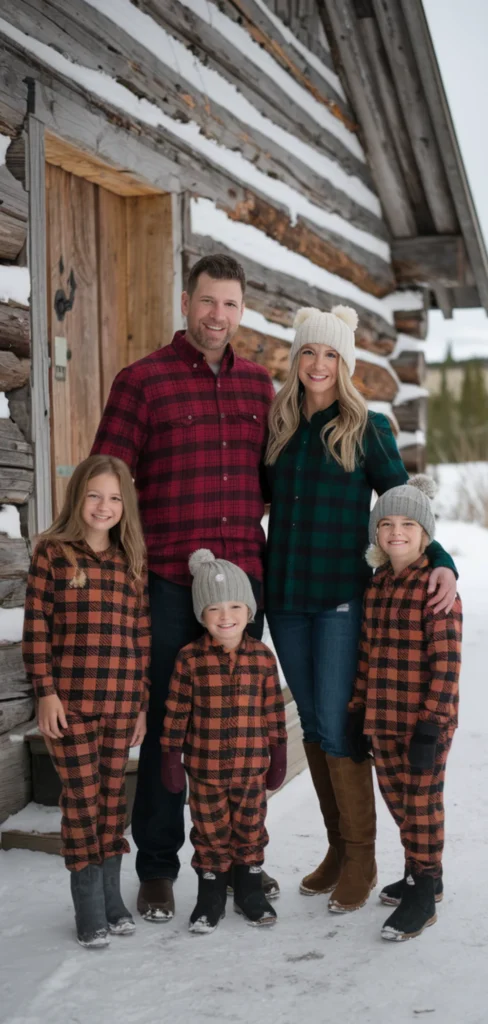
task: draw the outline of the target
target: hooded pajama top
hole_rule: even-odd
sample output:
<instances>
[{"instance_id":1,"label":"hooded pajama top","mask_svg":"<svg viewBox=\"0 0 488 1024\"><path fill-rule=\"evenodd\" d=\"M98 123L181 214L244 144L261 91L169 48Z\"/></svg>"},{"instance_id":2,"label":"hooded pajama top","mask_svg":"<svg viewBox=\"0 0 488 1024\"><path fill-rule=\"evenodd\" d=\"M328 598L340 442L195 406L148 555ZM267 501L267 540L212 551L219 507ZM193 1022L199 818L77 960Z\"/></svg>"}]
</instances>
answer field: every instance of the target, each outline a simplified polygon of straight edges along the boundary
<instances>
[{"instance_id":1,"label":"hooded pajama top","mask_svg":"<svg viewBox=\"0 0 488 1024\"><path fill-rule=\"evenodd\" d=\"M150 622L146 588L141 595L129 579L124 552L113 547L101 553L94 552L85 542L64 546L71 549L76 557L77 571L59 543L41 541L35 550L28 576L23 639L23 655L26 672L37 698L56 693L67 710L91 718L101 715L112 717L136 717L141 710L148 710L148 670L150 651ZM79 585L74 585L75 574Z\"/></svg>"}]
</instances>

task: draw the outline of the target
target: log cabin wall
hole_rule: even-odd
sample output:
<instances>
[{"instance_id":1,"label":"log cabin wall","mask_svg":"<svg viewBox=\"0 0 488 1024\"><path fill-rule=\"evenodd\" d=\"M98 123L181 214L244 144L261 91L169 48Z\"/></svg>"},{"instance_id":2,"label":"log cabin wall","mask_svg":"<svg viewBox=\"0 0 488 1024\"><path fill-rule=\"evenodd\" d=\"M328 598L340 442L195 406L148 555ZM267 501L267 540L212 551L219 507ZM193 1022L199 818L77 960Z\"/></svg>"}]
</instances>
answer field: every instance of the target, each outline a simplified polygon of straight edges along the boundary
<instances>
[{"instance_id":1,"label":"log cabin wall","mask_svg":"<svg viewBox=\"0 0 488 1024\"><path fill-rule=\"evenodd\" d=\"M29 562L29 501L32 497L34 484L30 397L31 333L30 329L28 251L28 194L23 126L27 113L27 85L16 97L2 90L0 97L0 820L5 813L21 808L30 796L29 758L24 744L11 741L11 731L31 719L34 711L33 700L24 676L19 641L21 635L26 578Z\"/></svg>"},{"instance_id":2,"label":"log cabin wall","mask_svg":"<svg viewBox=\"0 0 488 1024\"><path fill-rule=\"evenodd\" d=\"M452 140L435 136L448 125L423 109L436 98L431 56L418 20L418 0L220 0L23 0L2 0L0 15L0 400L0 494L0 587L0 645L0 779L5 750L12 782L0 789L0 819L29 796L22 743L11 743L7 732L33 714L21 668L19 630L29 550L35 533L49 523L52 509L48 339L52 304L47 285L45 183L70 173L126 197L157 193L170 205L172 254L172 314L151 335L152 347L169 342L172 328L180 326L177 309L182 277L201 255L218 250L232 252L243 262L248 279L247 308L236 345L242 353L267 365L277 389L287 376L293 317L301 305L353 304L359 312L357 382L371 406L389 415L409 470L424 467L425 394L423 345L431 296L447 312L457 303L477 303L488 291L468 189L453 160L446 171L441 161ZM418 129L427 128L432 160L423 160ZM103 351L106 368L120 364L109 338ZM423 73L412 62L412 40L416 34ZM383 13L391 6L406 9L394 22ZM409 67L402 66L401 43L408 49ZM408 102L413 81L416 105Z\"/></svg>"}]
</instances>

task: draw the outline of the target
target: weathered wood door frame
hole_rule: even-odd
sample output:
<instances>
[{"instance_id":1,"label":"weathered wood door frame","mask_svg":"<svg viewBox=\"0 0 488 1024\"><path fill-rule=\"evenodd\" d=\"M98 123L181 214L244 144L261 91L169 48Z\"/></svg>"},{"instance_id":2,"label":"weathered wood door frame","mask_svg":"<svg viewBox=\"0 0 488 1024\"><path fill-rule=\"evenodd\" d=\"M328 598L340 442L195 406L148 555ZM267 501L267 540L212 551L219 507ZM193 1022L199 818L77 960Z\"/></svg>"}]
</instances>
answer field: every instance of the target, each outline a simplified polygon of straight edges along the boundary
<instances>
[{"instance_id":1,"label":"weathered wood door frame","mask_svg":"<svg viewBox=\"0 0 488 1024\"><path fill-rule=\"evenodd\" d=\"M28 242L31 285L30 307L31 313L31 433L34 455L34 492L29 504L29 533L31 537L47 528L52 520L50 430L49 364L46 277L46 213L45 190L45 135L44 124L29 113L26 137L27 153L27 184L29 199L28 222Z\"/></svg>"},{"instance_id":2,"label":"weathered wood door frame","mask_svg":"<svg viewBox=\"0 0 488 1024\"><path fill-rule=\"evenodd\" d=\"M53 511L52 490L51 422L49 328L47 301L47 259L46 248L47 226L46 195L46 162L59 166L102 187L106 190L126 197L161 196L165 194L162 188L145 181L129 171L108 165L97 157L76 147L53 134L45 124L31 113L26 134L28 156L29 218L29 262L31 277L32 362L31 377L31 427L34 452L34 492L29 508L29 533L31 537L51 524ZM172 275L168 279L168 290L171 289L171 313L166 330L168 342L173 331L181 326L180 299L182 287L182 209L180 196L166 193L171 215L171 231Z\"/></svg>"}]
</instances>

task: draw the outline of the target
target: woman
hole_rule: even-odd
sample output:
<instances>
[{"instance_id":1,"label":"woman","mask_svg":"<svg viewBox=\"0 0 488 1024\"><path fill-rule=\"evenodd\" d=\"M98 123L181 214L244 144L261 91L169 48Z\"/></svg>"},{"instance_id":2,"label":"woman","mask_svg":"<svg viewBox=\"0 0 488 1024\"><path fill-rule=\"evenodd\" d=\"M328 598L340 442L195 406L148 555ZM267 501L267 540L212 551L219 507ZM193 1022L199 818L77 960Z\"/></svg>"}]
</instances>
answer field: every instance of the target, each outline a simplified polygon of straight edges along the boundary
<instances>
[{"instance_id":1,"label":"woman","mask_svg":"<svg viewBox=\"0 0 488 1024\"><path fill-rule=\"evenodd\" d=\"M334 912L344 912L363 906L376 882L374 796L370 761L355 763L349 756L345 733L347 707L355 680L363 594L371 572L363 558L368 541L368 522L373 489L379 494L409 479L386 416L368 411L366 403L351 381L355 366L356 311L339 305L329 313L313 309L300 309L295 320L296 335L291 350L291 371L286 383L275 399L270 412L270 434L266 456L271 496L267 559L266 612L273 641L289 686L297 704L303 730L305 751L328 835L329 849L320 866L302 881L300 888L305 895L332 892L328 906ZM437 595L431 600L437 610L449 610L455 598L456 584L453 561L435 541L426 550L433 570L429 589Z\"/></svg>"}]
</instances>

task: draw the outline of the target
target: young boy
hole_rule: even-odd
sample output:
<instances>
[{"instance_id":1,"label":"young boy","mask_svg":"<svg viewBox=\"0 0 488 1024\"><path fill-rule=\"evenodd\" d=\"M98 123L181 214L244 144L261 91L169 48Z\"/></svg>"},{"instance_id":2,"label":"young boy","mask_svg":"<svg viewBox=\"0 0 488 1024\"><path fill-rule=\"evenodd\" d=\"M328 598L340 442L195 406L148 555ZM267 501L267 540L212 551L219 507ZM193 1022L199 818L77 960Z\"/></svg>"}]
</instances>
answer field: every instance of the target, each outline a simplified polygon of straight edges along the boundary
<instances>
[{"instance_id":1,"label":"young boy","mask_svg":"<svg viewBox=\"0 0 488 1024\"><path fill-rule=\"evenodd\" d=\"M251 925L275 924L276 915L262 888L261 872L268 836L265 828L266 789L275 790L283 783L286 772L286 744L285 709L274 656L265 645L244 633L257 608L249 579L239 567L223 559L215 559L211 551L200 549L188 559L193 577L192 595L195 618L207 628L201 639L184 647L178 655L170 685L162 738L162 782L170 792L180 792L185 785L185 767L189 778L189 802L193 826L190 837L195 850L192 863L198 875L198 898L189 923L190 932L211 933L225 914L228 870L234 865L234 909L245 916Z\"/></svg>"},{"instance_id":2,"label":"young boy","mask_svg":"<svg viewBox=\"0 0 488 1024\"><path fill-rule=\"evenodd\" d=\"M405 854L405 877L399 882L386 886L380 894L381 901L397 908L386 921L381 932L383 939L401 941L416 936L436 921L435 903L442 899L442 857L444 841L444 817L443 794L446 763L457 721L462 619L461 601L457 595L450 613L435 614L429 606L429 565L424 550L435 534L435 521L430 500L436 488L429 478L420 475L380 496L370 515L368 561L377 570L365 595L363 627L355 689L349 708L348 733L352 756L363 760L370 736L380 790L398 827Z\"/></svg>"}]
</instances>

